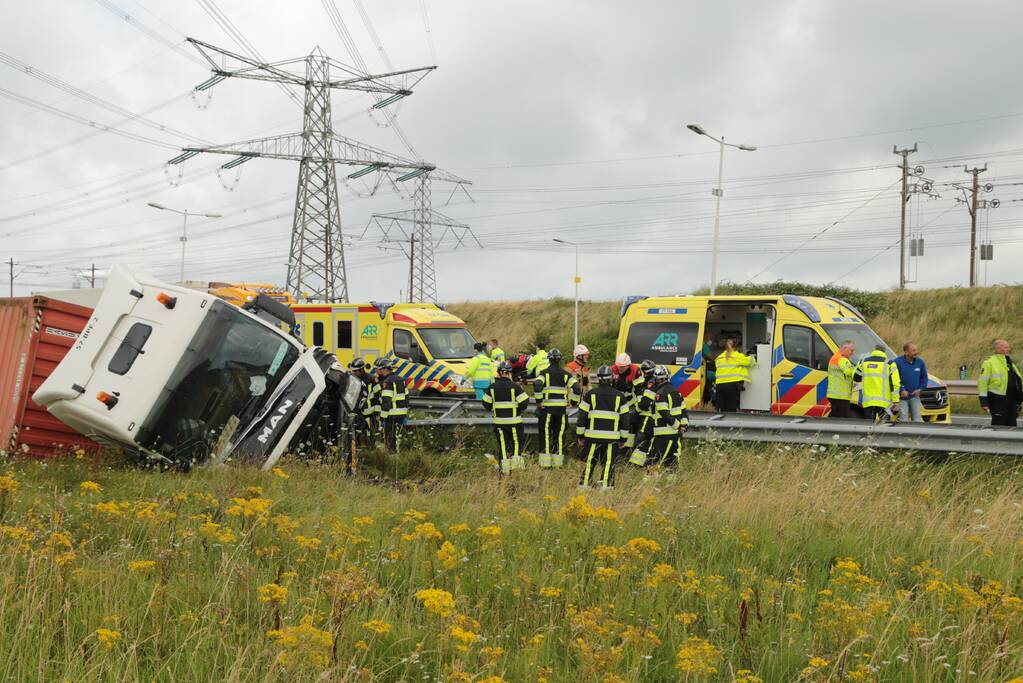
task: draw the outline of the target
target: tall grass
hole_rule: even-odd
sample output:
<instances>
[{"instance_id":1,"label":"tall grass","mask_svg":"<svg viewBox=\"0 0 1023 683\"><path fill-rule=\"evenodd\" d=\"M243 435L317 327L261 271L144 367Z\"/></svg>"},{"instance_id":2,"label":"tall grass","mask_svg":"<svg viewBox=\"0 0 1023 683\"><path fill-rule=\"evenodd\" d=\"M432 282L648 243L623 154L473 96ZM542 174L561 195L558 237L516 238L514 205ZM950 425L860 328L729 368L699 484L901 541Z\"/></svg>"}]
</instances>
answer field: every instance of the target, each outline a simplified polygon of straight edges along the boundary
<instances>
[{"instance_id":1,"label":"tall grass","mask_svg":"<svg viewBox=\"0 0 1023 683\"><path fill-rule=\"evenodd\" d=\"M7 681L535 681L815 680L1005 681L1023 672L1023 470L1015 461L880 454L866 451L690 442L678 477L623 469L613 492L577 492L578 464L556 472L528 471L500 480L475 453L409 453L422 472L442 472L413 481L340 474L334 469L291 462L275 474L232 467L183 474L143 472L97 461L8 462L0 479L0 679Z\"/></svg>"}]
</instances>

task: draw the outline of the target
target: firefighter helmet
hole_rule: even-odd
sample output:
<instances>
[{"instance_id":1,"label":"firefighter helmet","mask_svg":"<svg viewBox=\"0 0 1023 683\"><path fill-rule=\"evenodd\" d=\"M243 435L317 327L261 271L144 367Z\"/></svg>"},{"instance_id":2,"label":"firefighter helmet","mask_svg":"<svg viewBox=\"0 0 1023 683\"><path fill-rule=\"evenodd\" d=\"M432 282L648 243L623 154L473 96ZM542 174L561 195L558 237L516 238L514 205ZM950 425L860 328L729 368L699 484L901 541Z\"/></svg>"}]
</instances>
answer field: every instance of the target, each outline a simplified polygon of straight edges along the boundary
<instances>
[{"instance_id":1,"label":"firefighter helmet","mask_svg":"<svg viewBox=\"0 0 1023 683\"><path fill-rule=\"evenodd\" d=\"M650 376L655 370L657 366L652 360L647 359L642 362L640 366L641 370L645 376Z\"/></svg>"},{"instance_id":2,"label":"firefighter helmet","mask_svg":"<svg viewBox=\"0 0 1023 683\"><path fill-rule=\"evenodd\" d=\"M548 357L550 361L557 363L561 361L563 357L560 349L555 348L548 351Z\"/></svg>"},{"instance_id":3,"label":"firefighter helmet","mask_svg":"<svg viewBox=\"0 0 1023 683\"><path fill-rule=\"evenodd\" d=\"M599 383L606 384L613 382L613 374L611 368L606 365L602 365L597 370L596 375Z\"/></svg>"},{"instance_id":4,"label":"firefighter helmet","mask_svg":"<svg viewBox=\"0 0 1023 683\"><path fill-rule=\"evenodd\" d=\"M668 381L670 376L668 369L664 366L656 366L653 372L653 377L656 381L660 382L664 382Z\"/></svg>"},{"instance_id":5,"label":"firefighter helmet","mask_svg":"<svg viewBox=\"0 0 1023 683\"><path fill-rule=\"evenodd\" d=\"M618 367L623 368L631 366L632 364L631 358L629 354L623 352L616 357L615 364Z\"/></svg>"}]
</instances>

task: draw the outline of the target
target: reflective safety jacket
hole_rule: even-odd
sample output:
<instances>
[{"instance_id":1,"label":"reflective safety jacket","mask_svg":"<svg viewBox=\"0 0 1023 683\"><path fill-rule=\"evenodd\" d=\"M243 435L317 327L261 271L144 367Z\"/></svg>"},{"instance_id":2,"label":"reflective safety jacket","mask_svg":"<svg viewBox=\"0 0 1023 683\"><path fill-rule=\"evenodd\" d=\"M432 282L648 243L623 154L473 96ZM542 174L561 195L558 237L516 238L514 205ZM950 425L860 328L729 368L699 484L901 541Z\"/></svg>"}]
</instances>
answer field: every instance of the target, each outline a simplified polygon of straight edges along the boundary
<instances>
[{"instance_id":1,"label":"reflective safety jacket","mask_svg":"<svg viewBox=\"0 0 1023 683\"><path fill-rule=\"evenodd\" d=\"M653 436L673 436L684 430L690 425L684 399L677 389L669 382L656 388Z\"/></svg>"},{"instance_id":2,"label":"reflective safety jacket","mask_svg":"<svg viewBox=\"0 0 1023 683\"><path fill-rule=\"evenodd\" d=\"M537 377L547 369L550 365L547 350L539 349L530 358L526 365L526 371L528 376Z\"/></svg>"},{"instance_id":3,"label":"reflective safety jacket","mask_svg":"<svg viewBox=\"0 0 1023 683\"><path fill-rule=\"evenodd\" d=\"M495 365L501 362L506 360L506 356L504 351L499 347L494 347L490 352L490 357Z\"/></svg>"},{"instance_id":4,"label":"reflective safety jacket","mask_svg":"<svg viewBox=\"0 0 1023 683\"><path fill-rule=\"evenodd\" d=\"M385 418L392 417L402 417L408 414L407 400L408 390L404 379L393 372L380 380L379 387L380 411L381 416Z\"/></svg>"},{"instance_id":5,"label":"reflective safety jacket","mask_svg":"<svg viewBox=\"0 0 1023 683\"><path fill-rule=\"evenodd\" d=\"M590 383L590 373L591 369L589 365L584 366L574 359L566 365L566 370L575 376L579 384L579 393L582 394L589 389Z\"/></svg>"},{"instance_id":6,"label":"reflective safety jacket","mask_svg":"<svg viewBox=\"0 0 1023 683\"><path fill-rule=\"evenodd\" d=\"M749 370L756 362L755 358L737 351L719 353L715 360L716 369L715 380L716 384L723 384L735 382L751 382Z\"/></svg>"},{"instance_id":7,"label":"reflective safety jacket","mask_svg":"<svg viewBox=\"0 0 1023 683\"><path fill-rule=\"evenodd\" d=\"M836 352L829 361L828 372L827 398L831 399L850 400L853 387L853 380L856 368L849 358L845 356L840 352Z\"/></svg>"},{"instance_id":8,"label":"reflective safety jacket","mask_svg":"<svg viewBox=\"0 0 1023 683\"><path fill-rule=\"evenodd\" d=\"M485 352L480 352L467 362L465 373L465 379L472 381L487 381L491 380L496 376L495 365L491 358Z\"/></svg>"},{"instance_id":9,"label":"reflective safety jacket","mask_svg":"<svg viewBox=\"0 0 1023 683\"><path fill-rule=\"evenodd\" d=\"M980 376L978 380L978 394L982 405L986 407L989 394L1004 396L1009 395L1010 383L1010 363L1017 383L1023 384L1023 375L1018 365L1007 356L999 354L994 354L986 359L982 364Z\"/></svg>"},{"instance_id":10,"label":"reflective safety jacket","mask_svg":"<svg viewBox=\"0 0 1023 683\"><path fill-rule=\"evenodd\" d=\"M574 376L562 368L552 365L534 383L534 397L538 405L542 404L543 411L554 414L565 414L570 401L578 401L577 390L578 382Z\"/></svg>"},{"instance_id":11,"label":"reflective safety jacket","mask_svg":"<svg viewBox=\"0 0 1023 683\"><path fill-rule=\"evenodd\" d=\"M576 432L579 437L595 441L625 441L630 437L629 428L631 415L630 400L625 394L607 385L599 385L586 393L581 400L577 417Z\"/></svg>"},{"instance_id":12,"label":"reflective safety jacket","mask_svg":"<svg viewBox=\"0 0 1023 683\"><path fill-rule=\"evenodd\" d=\"M507 377L498 377L483 394L482 405L491 412L495 426L522 425L522 414L527 406L529 398L527 393L515 382Z\"/></svg>"},{"instance_id":13,"label":"reflective safety jacket","mask_svg":"<svg viewBox=\"0 0 1023 683\"><path fill-rule=\"evenodd\" d=\"M899 401L899 392L900 380L897 368L894 363L890 363L884 351L875 350L860 360L855 370L854 378L862 381L860 397L860 406L865 407L875 407L886 408Z\"/></svg>"}]
</instances>

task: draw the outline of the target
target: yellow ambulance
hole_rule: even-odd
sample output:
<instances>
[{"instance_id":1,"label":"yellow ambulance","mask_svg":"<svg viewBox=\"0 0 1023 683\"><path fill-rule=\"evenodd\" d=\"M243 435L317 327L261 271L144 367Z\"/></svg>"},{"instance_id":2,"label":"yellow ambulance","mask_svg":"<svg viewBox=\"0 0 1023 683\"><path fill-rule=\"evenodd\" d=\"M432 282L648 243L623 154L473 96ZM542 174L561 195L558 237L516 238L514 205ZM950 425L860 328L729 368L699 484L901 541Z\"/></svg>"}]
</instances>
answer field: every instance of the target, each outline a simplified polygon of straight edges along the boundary
<instances>
[{"instance_id":1,"label":"yellow ambulance","mask_svg":"<svg viewBox=\"0 0 1023 683\"><path fill-rule=\"evenodd\" d=\"M458 394L474 396L474 390L463 386L465 366L474 355L475 340L466 328L465 322L434 304L420 303L388 303L373 302L364 304L344 303L329 304L315 303L298 303L291 306L295 315L298 335L308 346L318 346L333 352L345 367L357 356L371 363L381 356L394 359L396 373L405 379L409 388L423 395Z\"/></svg>"},{"instance_id":2,"label":"yellow ambulance","mask_svg":"<svg viewBox=\"0 0 1023 683\"><path fill-rule=\"evenodd\" d=\"M617 353L628 352L635 364L648 359L670 368L672 380L691 410L703 403L708 358L713 359L722 351L727 337L738 338L737 348L755 356L758 364L751 370L751 381L741 395L740 409L792 416L826 416L831 410L826 396L828 362L845 339L856 343L855 362L884 342L869 326L862 315L852 306L836 298L806 297L793 295L727 296L627 297L622 304ZM922 395L922 415L926 422L950 422L950 407L946 383L932 376ZM884 345L890 359L898 355ZM858 386L852 401L857 411Z\"/></svg>"}]
</instances>

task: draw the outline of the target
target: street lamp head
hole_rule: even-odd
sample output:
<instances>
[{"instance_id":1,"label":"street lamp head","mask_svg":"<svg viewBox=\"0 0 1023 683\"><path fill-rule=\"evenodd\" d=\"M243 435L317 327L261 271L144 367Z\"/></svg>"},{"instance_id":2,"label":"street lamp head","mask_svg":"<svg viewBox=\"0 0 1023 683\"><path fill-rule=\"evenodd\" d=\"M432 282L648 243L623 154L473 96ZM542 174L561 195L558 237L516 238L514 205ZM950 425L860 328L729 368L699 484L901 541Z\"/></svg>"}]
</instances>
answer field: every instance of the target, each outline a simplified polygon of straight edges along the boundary
<instances>
[{"instance_id":1,"label":"street lamp head","mask_svg":"<svg viewBox=\"0 0 1023 683\"><path fill-rule=\"evenodd\" d=\"M153 202L149 202L148 205L149 206L156 209L161 210L169 210L164 206L160 204Z\"/></svg>"},{"instance_id":2,"label":"street lamp head","mask_svg":"<svg viewBox=\"0 0 1023 683\"><path fill-rule=\"evenodd\" d=\"M742 144L738 144L737 148L744 151L748 151L752 152L757 150L757 147L754 145Z\"/></svg>"},{"instance_id":3,"label":"street lamp head","mask_svg":"<svg viewBox=\"0 0 1023 683\"><path fill-rule=\"evenodd\" d=\"M695 133L699 135L707 135L706 131L699 125L694 123L687 124L688 129Z\"/></svg>"}]
</instances>

